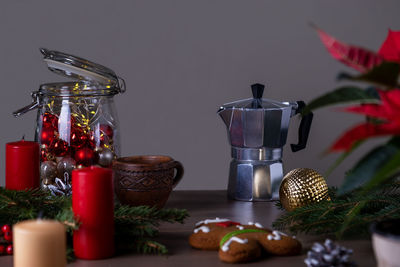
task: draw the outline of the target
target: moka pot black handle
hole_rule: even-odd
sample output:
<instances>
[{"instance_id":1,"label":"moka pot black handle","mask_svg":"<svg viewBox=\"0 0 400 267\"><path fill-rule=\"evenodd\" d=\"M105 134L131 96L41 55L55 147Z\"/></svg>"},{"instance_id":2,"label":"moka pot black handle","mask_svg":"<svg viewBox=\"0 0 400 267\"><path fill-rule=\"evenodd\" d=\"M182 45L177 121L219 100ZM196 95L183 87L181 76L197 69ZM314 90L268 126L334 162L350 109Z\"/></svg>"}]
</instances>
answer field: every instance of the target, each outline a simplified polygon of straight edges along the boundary
<instances>
[{"instance_id":1,"label":"moka pot black handle","mask_svg":"<svg viewBox=\"0 0 400 267\"><path fill-rule=\"evenodd\" d=\"M312 112L308 112L307 114L302 117L299 128L298 135L299 135L298 144L291 144L291 148L293 152L296 152L305 148L306 146L313 118L313 114ZM298 109L297 107L296 114L302 113L302 112L306 106L305 102L303 101L297 101Z\"/></svg>"}]
</instances>

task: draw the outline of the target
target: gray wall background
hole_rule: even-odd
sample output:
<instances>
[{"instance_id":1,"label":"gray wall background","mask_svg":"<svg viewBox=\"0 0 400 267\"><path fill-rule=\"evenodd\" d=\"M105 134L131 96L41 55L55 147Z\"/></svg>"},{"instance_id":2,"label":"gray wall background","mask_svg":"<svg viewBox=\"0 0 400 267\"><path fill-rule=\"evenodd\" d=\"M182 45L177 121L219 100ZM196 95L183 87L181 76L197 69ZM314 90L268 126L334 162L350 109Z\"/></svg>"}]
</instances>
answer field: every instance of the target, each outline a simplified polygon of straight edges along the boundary
<instances>
[{"instance_id":1,"label":"gray wall background","mask_svg":"<svg viewBox=\"0 0 400 267\"><path fill-rule=\"evenodd\" d=\"M0 184L4 186L5 143L18 140L24 133L33 139L36 113L32 112L18 119L12 117L11 112L29 103L31 91L36 90L41 83L64 80L47 70L38 49L42 47L68 52L110 67L126 80L128 88L126 94L115 97L121 125L123 155L146 154L168 154L184 164L187 173L177 189L222 189L226 187L230 154L225 127L216 113L218 107L223 103L252 96L249 85L255 82L267 83L265 97L285 101L308 100L340 85L335 79L337 71L349 69L329 57L316 34L307 24L312 21L341 40L377 50L385 38L389 28L400 30L400 1L324 1L316 0L290 1L192 0L94 1L4 1L0 2L0 75L1 79L0 116L0 165L1 171ZM310 167L323 173L338 155L321 156L324 151L342 131L361 119L354 115L346 115L327 109L316 112L307 150L292 154L287 145L284 155L285 171L300 167ZM340 183L344 173L362 153L374 145L370 142L329 176L328 183L334 185ZM298 119L293 119L287 143L296 142Z\"/></svg>"}]
</instances>

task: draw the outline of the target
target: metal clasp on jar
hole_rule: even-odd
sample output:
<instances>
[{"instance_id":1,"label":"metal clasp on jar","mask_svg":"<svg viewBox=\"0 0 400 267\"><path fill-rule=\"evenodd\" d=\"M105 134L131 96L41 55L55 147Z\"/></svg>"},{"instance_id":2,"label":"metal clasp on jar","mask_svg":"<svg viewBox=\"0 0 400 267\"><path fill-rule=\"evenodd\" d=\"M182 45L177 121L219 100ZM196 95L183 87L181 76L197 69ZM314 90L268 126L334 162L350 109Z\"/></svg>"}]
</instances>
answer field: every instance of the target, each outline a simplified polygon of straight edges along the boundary
<instances>
[{"instance_id":1,"label":"metal clasp on jar","mask_svg":"<svg viewBox=\"0 0 400 267\"><path fill-rule=\"evenodd\" d=\"M12 113L16 117L18 117L38 107L39 105L39 92L37 91L33 91L31 94L32 99L33 99L32 103Z\"/></svg>"},{"instance_id":2,"label":"metal clasp on jar","mask_svg":"<svg viewBox=\"0 0 400 267\"><path fill-rule=\"evenodd\" d=\"M120 93L124 93L126 90L126 85L125 81L122 77L118 76L115 78L117 78L119 91Z\"/></svg>"}]
</instances>

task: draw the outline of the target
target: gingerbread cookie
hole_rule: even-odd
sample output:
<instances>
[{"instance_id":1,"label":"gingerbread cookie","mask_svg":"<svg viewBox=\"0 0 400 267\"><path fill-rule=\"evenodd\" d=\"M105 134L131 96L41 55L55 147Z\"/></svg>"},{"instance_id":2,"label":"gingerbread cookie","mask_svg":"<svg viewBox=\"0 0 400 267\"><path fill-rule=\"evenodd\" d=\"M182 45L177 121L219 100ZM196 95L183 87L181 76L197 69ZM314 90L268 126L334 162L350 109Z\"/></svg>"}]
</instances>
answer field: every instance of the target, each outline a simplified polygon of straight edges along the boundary
<instances>
[{"instance_id":1,"label":"gingerbread cookie","mask_svg":"<svg viewBox=\"0 0 400 267\"><path fill-rule=\"evenodd\" d=\"M251 222L245 225L225 219L215 218L217 219L209 219L196 223L196 227L189 238L190 245L195 248L205 250L219 250L219 257L221 261L232 263L251 261L261 257L265 251L273 255L283 256L300 254L301 250L301 243L296 239L278 231L273 231L264 227L260 224Z\"/></svg>"}]
</instances>

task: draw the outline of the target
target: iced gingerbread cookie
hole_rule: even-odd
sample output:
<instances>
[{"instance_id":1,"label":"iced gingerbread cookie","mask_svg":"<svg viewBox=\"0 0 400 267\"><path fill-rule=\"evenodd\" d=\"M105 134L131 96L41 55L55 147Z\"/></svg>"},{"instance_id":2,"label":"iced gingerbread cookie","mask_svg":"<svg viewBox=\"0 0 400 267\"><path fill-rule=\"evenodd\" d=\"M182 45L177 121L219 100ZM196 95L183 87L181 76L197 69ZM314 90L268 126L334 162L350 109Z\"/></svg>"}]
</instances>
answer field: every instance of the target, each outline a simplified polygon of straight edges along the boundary
<instances>
[{"instance_id":1,"label":"iced gingerbread cookie","mask_svg":"<svg viewBox=\"0 0 400 267\"><path fill-rule=\"evenodd\" d=\"M241 224L237 222L233 222L228 219L214 218L216 219L208 219L198 222L193 232L189 238L190 245L195 248L205 250L219 250L219 259L225 262L234 263L252 261L263 256L263 250L273 255L284 256L295 255L301 253L301 243L296 239L278 231L273 231L264 227L258 223L249 222L248 224Z\"/></svg>"}]
</instances>

